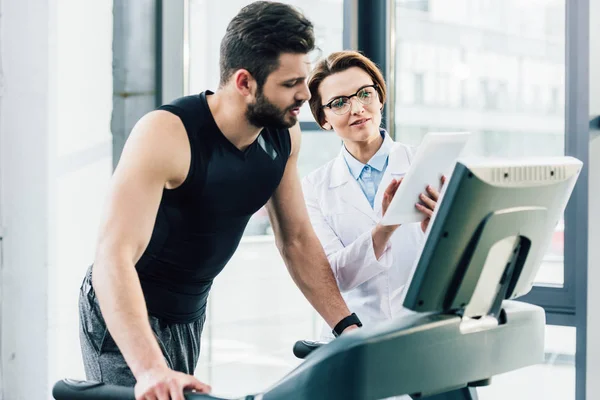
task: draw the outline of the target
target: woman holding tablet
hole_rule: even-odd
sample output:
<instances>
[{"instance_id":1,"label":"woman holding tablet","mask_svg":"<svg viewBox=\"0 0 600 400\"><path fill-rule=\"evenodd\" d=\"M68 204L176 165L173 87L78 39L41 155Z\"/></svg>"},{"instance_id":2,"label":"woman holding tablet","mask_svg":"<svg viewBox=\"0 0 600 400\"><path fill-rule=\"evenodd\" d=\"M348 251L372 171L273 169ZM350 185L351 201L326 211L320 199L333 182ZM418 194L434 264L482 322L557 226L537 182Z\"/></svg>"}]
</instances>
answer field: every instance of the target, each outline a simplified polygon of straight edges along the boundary
<instances>
[{"instance_id":1,"label":"woman holding tablet","mask_svg":"<svg viewBox=\"0 0 600 400\"><path fill-rule=\"evenodd\" d=\"M312 96L309 103L313 116L323 129L334 130L344 144L337 157L307 176L303 181L303 188L311 222L324 248L339 286L348 305L360 318L365 326L409 312L402 305L411 270L424 239L424 235L439 195L437 190L431 187L425 188L419 199L415 199L416 207L425 215L422 222L403 225L385 226L379 223L411 162L412 152L408 146L393 141L386 131L380 128L382 112L386 97L386 86L381 73L374 63L359 53L352 51L335 52L317 64L310 77L308 84ZM328 328L324 328L323 340L333 337Z\"/></svg>"}]
</instances>

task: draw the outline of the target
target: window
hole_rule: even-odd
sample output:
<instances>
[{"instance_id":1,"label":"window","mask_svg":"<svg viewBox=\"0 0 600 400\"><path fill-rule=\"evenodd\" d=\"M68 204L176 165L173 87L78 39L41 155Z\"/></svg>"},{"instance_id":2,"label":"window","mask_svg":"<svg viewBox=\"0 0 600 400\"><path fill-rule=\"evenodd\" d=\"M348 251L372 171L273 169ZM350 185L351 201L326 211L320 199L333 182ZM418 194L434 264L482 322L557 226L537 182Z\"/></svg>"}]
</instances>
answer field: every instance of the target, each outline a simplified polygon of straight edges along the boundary
<instances>
[{"instance_id":1,"label":"window","mask_svg":"<svg viewBox=\"0 0 600 400\"><path fill-rule=\"evenodd\" d=\"M564 154L565 122L564 114L565 72L565 26L558 16L564 16L565 2L556 0L529 2L490 0L482 7L479 1L453 0L427 3L427 13L414 13L414 6L425 2L396 0L396 29L394 70L396 78L395 131L396 140L416 146L427 131L462 130L471 131L473 135L468 150L470 155L511 157L530 156L555 156ZM563 224L561 220L537 280L541 284L563 285Z\"/></svg>"},{"instance_id":2,"label":"window","mask_svg":"<svg viewBox=\"0 0 600 400\"><path fill-rule=\"evenodd\" d=\"M401 7L408 9L416 10L425 12L429 10L429 0L398 0L398 5Z\"/></svg>"},{"instance_id":3,"label":"window","mask_svg":"<svg viewBox=\"0 0 600 400\"><path fill-rule=\"evenodd\" d=\"M477 388L480 400L531 399L566 400L575 399L575 369L574 365L576 336L576 329L572 327L546 325L545 334L545 362L494 377L490 386Z\"/></svg>"},{"instance_id":4,"label":"window","mask_svg":"<svg viewBox=\"0 0 600 400\"><path fill-rule=\"evenodd\" d=\"M417 12L407 6L408 1L395 0L395 57L392 63L395 80L395 94L394 127L396 140L416 146L428 131L470 130L473 136L465 152L470 155L490 157L558 156L566 153L566 95L565 40L570 35L565 26L567 2L563 0L541 0L533 2L521 2L517 0L450 0L428 3L427 13ZM546 363L494 378L495 385L478 389L480 397L485 400L505 399L514 397L558 399L575 398L575 328L549 325L546 329ZM545 306L549 323L574 324L568 313L574 308L573 281L575 260L571 252L569 270L565 270L565 223L562 219L557 226L531 293L521 299ZM418 101L418 84L423 86L423 101ZM422 83L417 80L415 76L424 76ZM568 56L577 57L575 51Z\"/></svg>"},{"instance_id":5,"label":"window","mask_svg":"<svg viewBox=\"0 0 600 400\"><path fill-rule=\"evenodd\" d=\"M415 73L414 76L414 81L413 85L414 93L413 98L414 104L423 104L424 90L424 78L423 73Z\"/></svg>"}]
</instances>

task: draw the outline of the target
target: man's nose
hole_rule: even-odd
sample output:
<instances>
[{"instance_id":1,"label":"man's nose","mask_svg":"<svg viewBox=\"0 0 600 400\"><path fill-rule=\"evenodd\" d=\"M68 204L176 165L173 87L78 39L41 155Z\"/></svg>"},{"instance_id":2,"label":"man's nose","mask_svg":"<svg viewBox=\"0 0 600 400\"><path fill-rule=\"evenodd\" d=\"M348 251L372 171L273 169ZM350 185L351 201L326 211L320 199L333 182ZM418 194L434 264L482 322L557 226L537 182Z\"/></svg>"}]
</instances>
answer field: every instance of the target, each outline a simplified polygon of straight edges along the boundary
<instances>
[{"instance_id":1,"label":"man's nose","mask_svg":"<svg viewBox=\"0 0 600 400\"><path fill-rule=\"evenodd\" d=\"M304 101L308 101L311 97L311 94L307 82L303 82L305 83L302 85L298 95L298 100Z\"/></svg>"}]
</instances>

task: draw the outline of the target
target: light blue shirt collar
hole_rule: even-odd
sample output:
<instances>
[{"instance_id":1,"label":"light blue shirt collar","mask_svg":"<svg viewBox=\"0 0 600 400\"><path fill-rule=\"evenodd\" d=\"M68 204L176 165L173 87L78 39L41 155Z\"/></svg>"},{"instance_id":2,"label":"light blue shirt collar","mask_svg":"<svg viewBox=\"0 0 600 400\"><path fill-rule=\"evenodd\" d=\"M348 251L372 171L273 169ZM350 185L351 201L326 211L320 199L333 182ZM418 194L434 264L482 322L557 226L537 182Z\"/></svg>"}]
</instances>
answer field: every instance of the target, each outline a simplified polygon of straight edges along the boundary
<instances>
[{"instance_id":1,"label":"light blue shirt collar","mask_svg":"<svg viewBox=\"0 0 600 400\"><path fill-rule=\"evenodd\" d=\"M366 164L380 172L385 168L388 157L394 144L394 143L390 137L384 129L380 129L380 133L383 138L382 144L378 150ZM347 147L343 146L343 155L350 172L355 179L359 179L361 173L365 165L353 157L346 148Z\"/></svg>"}]
</instances>

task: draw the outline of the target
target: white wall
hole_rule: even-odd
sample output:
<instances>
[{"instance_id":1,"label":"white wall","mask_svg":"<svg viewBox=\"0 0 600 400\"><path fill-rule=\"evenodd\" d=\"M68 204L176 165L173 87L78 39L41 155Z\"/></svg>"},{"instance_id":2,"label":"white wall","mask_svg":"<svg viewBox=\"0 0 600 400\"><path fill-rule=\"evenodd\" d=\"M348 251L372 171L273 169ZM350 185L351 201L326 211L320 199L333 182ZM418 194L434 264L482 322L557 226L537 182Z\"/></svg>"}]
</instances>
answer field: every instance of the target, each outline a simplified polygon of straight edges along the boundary
<instances>
[{"instance_id":1,"label":"white wall","mask_svg":"<svg viewBox=\"0 0 600 400\"><path fill-rule=\"evenodd\" d=\"M0 33L3 68L3 89L0 112L0 154L2 221L4 228L3 248L1 328L1 348L3 380L1 386L4 400L25 398L24 391L27 387L30 398L44 398L45 390L44 385L48 376L46 368L48 346L46 341L47 323L47 249L49 229L47 218L48 178L45 172L48 166L49 100L48 88L49 72L48 58L49 6L45 2L30 0L18 2L3 0L1 7Z\"/></svg>"},{"instance_id":2,"label":"white wall","mask_svg":"<svg viewBox=\"0 0 600 400\"><path fill-rule=\"evenodd\" d=\"M62 376L83 377L79 351L76 314L78 288L86 267L91 262L99 214L111 171L111 147L110 124L112 105L112 1L41 0L1 1L0 36L4 91L0 98L0 225L4 226L4 260L0 283L1 315L1 364L0 399L50 398L50 385Z\"/></svg>"}]
</instances>

